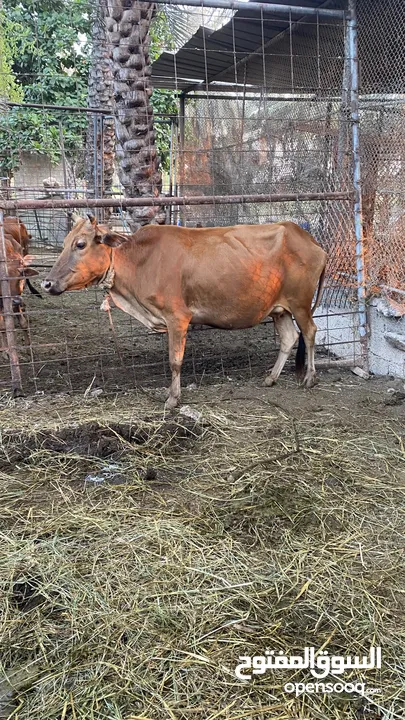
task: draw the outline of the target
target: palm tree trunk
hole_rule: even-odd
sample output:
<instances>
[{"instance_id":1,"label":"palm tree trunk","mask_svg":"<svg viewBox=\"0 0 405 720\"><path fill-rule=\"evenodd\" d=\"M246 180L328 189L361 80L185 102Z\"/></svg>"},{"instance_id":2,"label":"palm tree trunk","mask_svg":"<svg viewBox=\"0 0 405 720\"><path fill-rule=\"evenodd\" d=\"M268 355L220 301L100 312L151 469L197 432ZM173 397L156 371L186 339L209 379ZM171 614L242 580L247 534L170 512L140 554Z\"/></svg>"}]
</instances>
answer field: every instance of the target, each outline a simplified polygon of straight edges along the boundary
<instances>
[{"instance_id":1,"label":"palm tree trunk","mask_svg":"<svg viewBox=\"0 0 405 720\"><path fill-rule=\"evenodd\" d=\"M117 154L120 179L127 197L143 197L158 196L161 191L162 181L155 144L154 121L150 97L152 93L151 80L151 67L149 55L149 29L155 10L154 4L134 0L109 0L107 26L111 43L113 47L112 56L113 60L114 90L117 113L116 125L117 137ZM131 209L131 225L134 230L145 224L166 222L164 208L140 207Z\"/></svg>"},{"instance_id":2,"label":"palm tree trunk","mask_svg":"<svg viewBox=\"0 0 405 720\"><path fill-rule=\"evenodd\" d=\"M97 0L93 10L92 27L92 54L88 85L88 106L96 108L111 108L111 114L114 110L114 94L112 66L106 26L107 0ZM103 191L107 196L112 190L115 154L115 127L114 118L104 118L102 136L99 128L97 134L95 130L93 116L89 114L89 124L87 132L86 155L86 179L89 187L94 188L96 180L94 170L94 142L96 142L98 153L102 142L103 182L103 189L101 186L100 177L97 178L96 196L100 197Z\"/></svg>"}]
</instances>

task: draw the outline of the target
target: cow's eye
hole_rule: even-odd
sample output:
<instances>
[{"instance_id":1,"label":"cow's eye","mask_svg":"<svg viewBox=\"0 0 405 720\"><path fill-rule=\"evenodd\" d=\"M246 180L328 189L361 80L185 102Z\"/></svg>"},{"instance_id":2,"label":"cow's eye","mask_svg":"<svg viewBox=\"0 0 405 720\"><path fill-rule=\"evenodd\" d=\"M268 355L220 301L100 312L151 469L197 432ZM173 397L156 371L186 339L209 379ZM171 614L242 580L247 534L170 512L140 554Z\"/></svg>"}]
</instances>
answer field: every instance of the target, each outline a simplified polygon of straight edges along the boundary
<instances>
[{"instance_id":1,"label":"cow's eye","mask_svg":"<svg viewBox=\"0 0 405 720\"><path fill-rule=\"evenodd\" d=\"M86 247L86 241L84 240L79 240L76 245L77 249L82 249Z\"/></svg>"}]
</instances>

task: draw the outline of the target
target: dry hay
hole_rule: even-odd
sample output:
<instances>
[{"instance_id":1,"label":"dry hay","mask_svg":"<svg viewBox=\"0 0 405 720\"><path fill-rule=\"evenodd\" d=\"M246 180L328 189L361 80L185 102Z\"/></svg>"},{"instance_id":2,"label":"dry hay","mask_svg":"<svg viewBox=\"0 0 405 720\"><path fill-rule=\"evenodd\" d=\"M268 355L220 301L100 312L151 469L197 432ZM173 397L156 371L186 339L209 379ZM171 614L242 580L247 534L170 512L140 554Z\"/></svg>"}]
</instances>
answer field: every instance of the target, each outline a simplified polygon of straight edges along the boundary
<instances>
[{"instance_id":1,"label":"dry hay","mask_svg":"<svg viewBox=\"0 0 405 720\"><path fill-rule=\"evenodd\" d=\"M330 408L292 421L290 414L258 398L239 403L200 403L202 423L177 415L168 419L147 397L127 395L112 399L53 398L33 404L20 399L18 414L13 407L3 410L1 474L2 521L1 534L1 649L0 716L21 720L217 720L295 720L371 720L403 717L405 583L404 444L395 424L384 422L362 428L354 422L338 420ZM305 671L269 673L243 685L233 675L238 656L261 654L267 648L298 654L311 644L332 654L368 654L370 645L382 645L382 671L349 671L344 680L381 688L381 694L368 697L314 694L296 698L282 689L286 682L312 679ZM280 454L285 457L276 463L261 462Z\"/></svg>"}]
</instances>

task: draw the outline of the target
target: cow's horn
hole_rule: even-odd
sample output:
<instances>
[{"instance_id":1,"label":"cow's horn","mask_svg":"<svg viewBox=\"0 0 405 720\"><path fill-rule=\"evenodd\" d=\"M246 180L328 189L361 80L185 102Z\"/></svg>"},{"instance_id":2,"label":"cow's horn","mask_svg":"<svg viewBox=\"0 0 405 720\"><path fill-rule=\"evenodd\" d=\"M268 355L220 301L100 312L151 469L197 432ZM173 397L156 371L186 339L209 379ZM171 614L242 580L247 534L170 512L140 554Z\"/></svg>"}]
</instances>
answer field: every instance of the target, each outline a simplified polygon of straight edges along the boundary
<instances>
[{"instance_id":1,"label":"cow's horn","mask_svg":"<svg viewBox=\"0 0 405 720\"><path fill-rule=\"evenodd\" d=\"M74 224L76 224L81 218L82 217L78 214L74 212L71 213L71 218Z\"/></svg>"},{"instance_id":2,"label":"cow's horn","mask_svg":"<svg viewBox=\"0 0 405 720\"><path fill-rule=\"evenodd\" d=\"M96 224L96 218L93 214L89 213L87 213L87 216L91 223L94 225Z\"/></svg>"}]
</instances>

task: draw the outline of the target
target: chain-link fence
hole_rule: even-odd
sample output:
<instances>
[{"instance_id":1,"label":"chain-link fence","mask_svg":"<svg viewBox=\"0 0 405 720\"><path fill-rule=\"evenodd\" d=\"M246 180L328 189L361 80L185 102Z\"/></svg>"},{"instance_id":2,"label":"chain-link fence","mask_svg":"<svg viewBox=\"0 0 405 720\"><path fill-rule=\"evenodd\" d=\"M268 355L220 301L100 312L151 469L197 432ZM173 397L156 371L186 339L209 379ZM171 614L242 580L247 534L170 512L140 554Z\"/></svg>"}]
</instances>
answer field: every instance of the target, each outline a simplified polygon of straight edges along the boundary
<instances>
[{"instance_id":1,"label":"chain-link fence","mask_svg":"<svg viewBox=\"0 0 405 720\"><path fill-rule=\"evenodd\" d=\"M394 0L387 0L377 3L371 12L370 4L362 1L358 7L361 102L360 130L361 144L363 209L369 293L386 293L394 303L402 301L405 311L405 4Z\"/></svg>"},{"instance_id":2,"label":"chain-link fence","mask_svg":"<svg viewBox=\"0 0 405 720\"><path fill-rule=\"evenodd\" d=\"M340 101L295 99L277 101L258 99L247 101L205 99L201 98L188 104L185 127L184 174L181 186L183 195L235 195L292 193L298 197L306 193L326 194L346 190L349 194L351 186L351 170L348 161L348 135L346 123L342 132ZM186 222L208 226L275 222L287 218L296 222L313 234L329 254L328 287L328 301L344 306L356 290L355 248L353 240L353 221L350 201L333 202L322 200L268 203L244 203L242 198L241 203L227 206L190 207L184 215ZM340 155L345 161L337 162Z\"/></svg>"}]
</instances>

